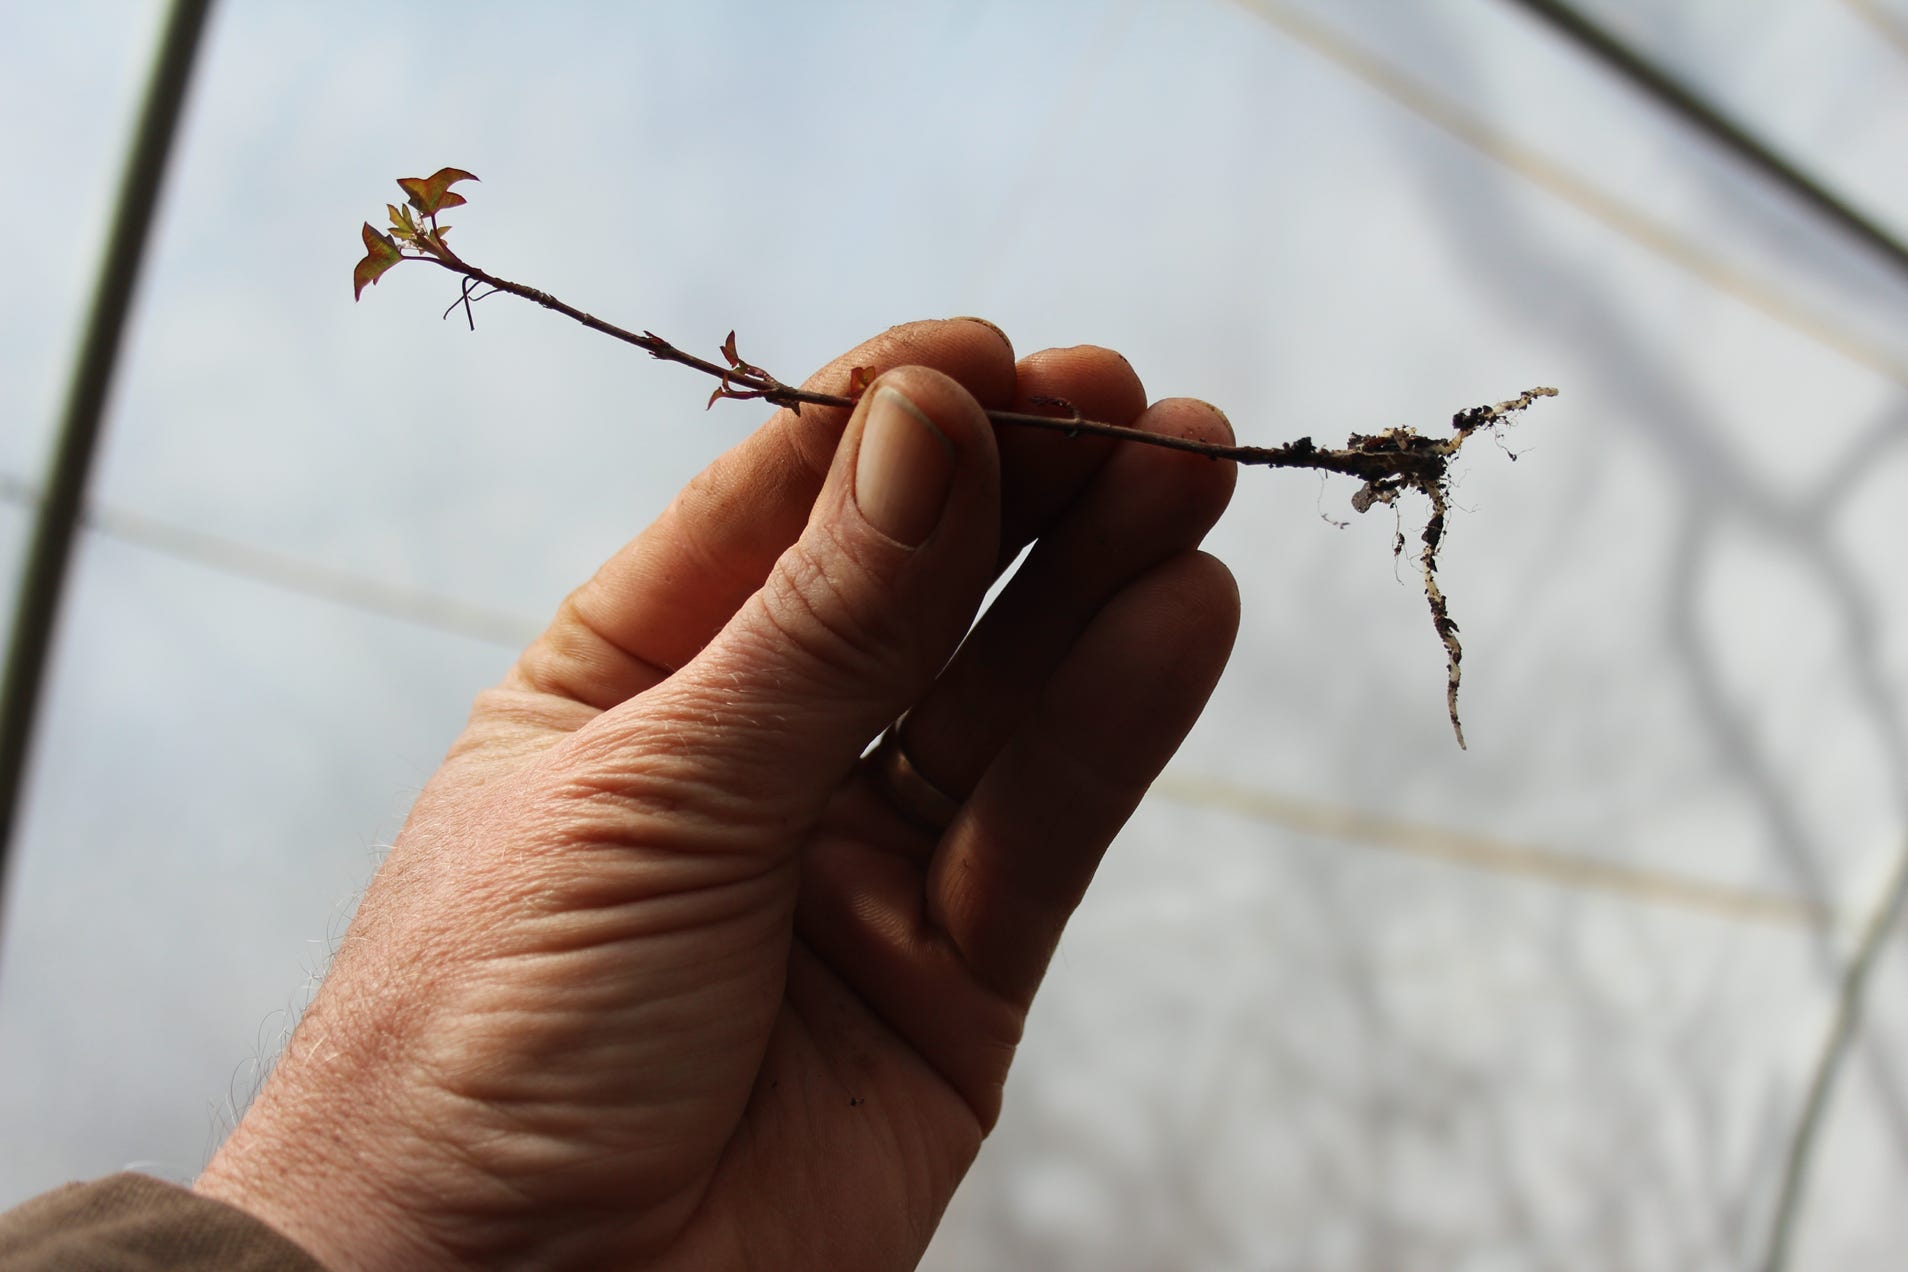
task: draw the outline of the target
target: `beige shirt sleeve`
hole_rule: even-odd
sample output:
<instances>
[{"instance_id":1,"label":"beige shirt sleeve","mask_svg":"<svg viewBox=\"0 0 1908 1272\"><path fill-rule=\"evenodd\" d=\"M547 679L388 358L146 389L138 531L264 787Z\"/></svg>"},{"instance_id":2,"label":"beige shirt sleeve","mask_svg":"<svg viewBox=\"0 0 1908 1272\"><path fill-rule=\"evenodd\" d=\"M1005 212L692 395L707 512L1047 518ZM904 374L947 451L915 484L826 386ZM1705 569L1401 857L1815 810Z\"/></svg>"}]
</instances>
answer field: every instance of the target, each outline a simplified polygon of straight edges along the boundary
<instances>
[{"instance_id":1,"label":"beige shirt sleeve","mask_svg":"<svg viewBox=\"0 0 1908 1272\"><path fill-rule=\"evenodd\" d=\"M296 1244L246 1212L143 1174L120 1173L93 1182L70 1184L34 1198L0 1216L0 1267L10 1272L170 1272L201 1269L225 1272L324 1272L321 1265Z\"/></svg>"}]
</instances>

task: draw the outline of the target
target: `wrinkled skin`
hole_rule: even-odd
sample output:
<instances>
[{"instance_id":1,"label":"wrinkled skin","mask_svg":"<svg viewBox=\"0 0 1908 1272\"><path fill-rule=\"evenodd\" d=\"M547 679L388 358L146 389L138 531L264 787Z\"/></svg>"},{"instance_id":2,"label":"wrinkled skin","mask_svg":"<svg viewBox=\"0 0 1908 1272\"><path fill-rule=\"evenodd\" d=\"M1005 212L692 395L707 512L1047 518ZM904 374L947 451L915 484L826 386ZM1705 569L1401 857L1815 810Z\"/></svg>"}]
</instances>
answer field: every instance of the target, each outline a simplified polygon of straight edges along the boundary
<instances>
[{"instance_id":1,"label":"wrinkled skin","mask_svg":"<svg viewBox=\"0 0 1908 1272\"><path fill-rule=\"evenodd\" d=\"M486 691L371 885L317 997L258 1099L195 1186L270 1222L331 1266L888 1268L913 1266L992 1123L1026 1012L1060 933L1109 842L1205 705L1236 631L1237 594L1225 567L1194 549L1231 495L1232 466L1150 448L989 427L982 410L1065 397L1092 418L1229 441L1222 415L1190 399L1148 404L1136 374L1117 354L1090 347L1050 350L1019 361L991 325L959 319L899 326L849 353L810 382L833 390L856 364L885 372L854 411L782 412L694 480L658 520L576 591L499 687ZM882 531L855 486L872 401L896 388L946 441L923 452L946 497L906 505L928 531L917 545ZM862 755L883 727L907 711L906 749L920 771L961 804L945 828L925 827ZM970 635L985 589L1029 539L1034 551Z\"/></svg>"}]
</instances>

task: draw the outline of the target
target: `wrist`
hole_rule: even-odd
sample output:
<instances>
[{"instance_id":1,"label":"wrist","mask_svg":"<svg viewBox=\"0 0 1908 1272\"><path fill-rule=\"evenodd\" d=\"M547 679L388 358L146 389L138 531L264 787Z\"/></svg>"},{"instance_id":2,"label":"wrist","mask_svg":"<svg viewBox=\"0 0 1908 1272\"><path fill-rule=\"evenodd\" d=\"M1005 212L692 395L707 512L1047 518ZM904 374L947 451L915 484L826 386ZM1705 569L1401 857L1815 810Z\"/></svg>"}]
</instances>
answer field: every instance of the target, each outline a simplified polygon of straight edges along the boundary
<instances>
[{"instance_id":1,"label":"wrist","mask_svg":"<svg viewBox=\"0 0 1908 1272\"><path fill-rule=\"evenodd\" d=\"M191 1186L195 1193L243 1210L299 1246L328 1269L427 1268L450 1265L443 1252L427 1249L393 1204L392 1198L363 1187L362 1177L328 1158L310 1142L284 1143L276 1136L242 1123Z\"/></svg>"},{"instance_id":2,"label":"wrist","mask_svg":"<svg viewBox=\"0 0 1908 1272\"><path fill-rule=\"evenodd\" d=\"M348 1040L362 1033L340 1026L322 993L297 1029L279 1063L233 1131L192 1185L195 1192L244 1210L306 1249L329 1269L428 1268L457 1265L445 1249L432 1245L430 1229L413 1212L421 1199L442 1193L441 1164L430 1161L417 1137L395 1113L390 1085L378 1080L378 1065Z\"/></svg>"}]
</instances>

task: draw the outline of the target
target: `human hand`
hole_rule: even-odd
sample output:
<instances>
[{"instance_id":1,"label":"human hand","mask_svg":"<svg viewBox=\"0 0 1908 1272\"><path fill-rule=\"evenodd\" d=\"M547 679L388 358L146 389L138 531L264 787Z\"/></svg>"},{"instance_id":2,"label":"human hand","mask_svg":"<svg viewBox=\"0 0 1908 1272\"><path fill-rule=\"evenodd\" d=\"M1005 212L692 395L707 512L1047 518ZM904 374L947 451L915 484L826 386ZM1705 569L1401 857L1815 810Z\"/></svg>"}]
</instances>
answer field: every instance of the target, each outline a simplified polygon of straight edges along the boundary
<instances>
[{"instance_id":1,"label":"human hand","mask_svg":"<svg viewBox=\"0 0 1908 1272\"><path fill-rule=\"evenodd\" d=\"M1224 566L1193 550L1229 499L1234 468L1196 456L1023 430L994 435L982 407L1034 409L1034 397L1064 397L1091 418L1229 441L1219 412L1186 399L1152 405L1124 359L1090 346L1042 352L1019 362L991 326L960 319L893 328L810 381L833 388L855 364L885 371L852 412L786 409L690 483L657 521L575 592L498 688L486 692L369 888L323 985L259 1096L195 1187L258 1215L336 1268L458 1265L851 1269L913 1266L990 1126L1026 1012L1059 935L1108 844L1203 707L1232 646L1238 597ZM990 583L1030 539L1034 551L972 632L967 631ZM870 740L905 711L901 750L927 785Z\"/></svg>"}]
</instances>

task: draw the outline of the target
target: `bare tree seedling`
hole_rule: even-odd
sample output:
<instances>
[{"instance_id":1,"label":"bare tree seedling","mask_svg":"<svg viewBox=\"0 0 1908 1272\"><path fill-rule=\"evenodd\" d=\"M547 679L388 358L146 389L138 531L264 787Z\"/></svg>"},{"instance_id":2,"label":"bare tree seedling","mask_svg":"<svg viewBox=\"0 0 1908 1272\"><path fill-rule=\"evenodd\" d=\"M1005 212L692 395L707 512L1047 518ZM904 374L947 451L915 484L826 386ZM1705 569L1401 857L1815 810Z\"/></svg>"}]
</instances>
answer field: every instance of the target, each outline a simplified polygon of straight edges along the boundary
<instances>
[{"instance_id":1,"label":"bare tree seedling","mask_svg":"<svg viewBox=\"0 0 1908 1272\"><path fill-rule=\"evenodd\" d=\"M1453 416L1449 436L1429 436L1405 425L1370 434L1351 434L1343 448L1319 447L1309 435L1276 447L1222 445L1086 419L1072 403L1051 397L1035 400L1051 414L988 410L986 414L996 427L1036 428L1197 453L1218 461L1275 468L1313 469L1353 477L1362 483L1350 501L1360 514L1379 504L1394 506L1402 492L1418 491L1430 507L1417 557L1434 628L1447 658L1447 709L1460 748L1466 746L1457 706L1462 648L1436 573L1451 509L1449 475L1453 459L1472 435L1500 430L1538 398L1556 396L1558 389L1539 386L1499 403L1465 409ZM406 202L387 205L391 229L384 233L365 222L361 235L367 252L354 269L354 299L392 267L407 261L427 262L460 276L460 291L445 316L461 309L474 331L473 303L503 292L528 300L663 360L690 367L718 380L708 405L722 399L759 400L797 412L805 405L851 409L874 377L873 368L852 367L839 392L820 392L792 386L739 356L734 332L720 345L721 363L686 352L651 331L633 332L590 315L543 291L499 277L463 260L445 243L450 226L439 224L438 213L469 201L449 186L478 178L465 170L445 167L427 178L399 178ZM1393 552L1401 557L1407 545L1400 531Z\"/></svg>"}]
</instances>

